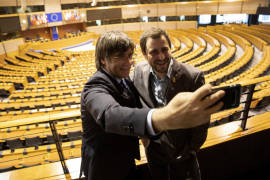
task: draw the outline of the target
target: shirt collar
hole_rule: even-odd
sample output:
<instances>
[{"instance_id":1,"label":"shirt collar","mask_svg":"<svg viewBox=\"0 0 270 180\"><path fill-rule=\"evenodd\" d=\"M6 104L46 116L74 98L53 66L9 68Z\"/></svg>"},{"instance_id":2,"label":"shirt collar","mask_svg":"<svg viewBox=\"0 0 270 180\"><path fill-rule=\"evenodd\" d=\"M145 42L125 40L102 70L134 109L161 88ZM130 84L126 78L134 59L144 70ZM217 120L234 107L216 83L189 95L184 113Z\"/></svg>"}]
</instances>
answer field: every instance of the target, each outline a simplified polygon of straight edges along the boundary
<instances>
[{"instance_id":1,"label":"shirt collar","mask_svg":"<svg viewBox=\"0 0 270 180\"><path fill-rule=\"evenodd\" d=\"M168 74L166 74L169 79L170 79L172 70L173 60L172 58L171 58L167 73ZM150 73L152 73L156 79L158 79L151 66L150 65L151 69L150 67Z\"/></svg>"}]
</instances>

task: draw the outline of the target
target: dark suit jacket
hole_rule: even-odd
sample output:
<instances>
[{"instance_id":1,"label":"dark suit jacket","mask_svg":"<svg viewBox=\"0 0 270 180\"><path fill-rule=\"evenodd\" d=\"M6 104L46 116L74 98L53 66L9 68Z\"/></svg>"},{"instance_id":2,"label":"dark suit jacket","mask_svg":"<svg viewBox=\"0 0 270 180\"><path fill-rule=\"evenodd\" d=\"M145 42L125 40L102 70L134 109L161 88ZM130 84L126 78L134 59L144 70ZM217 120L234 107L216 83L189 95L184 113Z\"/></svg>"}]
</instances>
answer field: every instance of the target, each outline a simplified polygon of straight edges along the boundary
<instances>
[{"instance_id":1,"label":"dark suit jacket","mask_svg":"<svg viewBox=\"0 0 270 180\"><path fill-rule=\"evenodd\" d=\"M83 164L82 166L84 173L88 173L89 179L125 179L134 161L134 158L140 159L138 143L138 136L145 136L145 125L147 114L150 108L142 108L138 95L131 81L126 81L130 89L134 95L129 95L123 94L123 89L113 77L109 76L104 70L98 70L87 82L82 92L81 101L81 113L83 132L82 159Z\"/></svg>"},{"instance_id":2,"label":"dark suit jacket","mask_svg":"<svg viewBox=\"0 0 270 180\"><path fill-rule=\"evenodd\" d=\"M169 84L166 92L166 96L168 103L178 92L192 92L194 91L204 84L204 78L203 73L191 66L181 63L177 61L173 60L172 71ZM206 124L201 126L193 128L187 129L174 130L166 132L165 134L161 136L161 140L168 141L164 143L168 143L174 147L179 155L182 155L191 150L197 151L205 141L207 134L208 124ZM141 100L145 106L152 108L156 107L156 103L155 98L152 92L150 81L152 75L150 71L150 66L147 61L137 63L134 69L134 72L131 76L135 86L141 96ZM167 133L170 136L166 136Z\"/></svg>"}]
</instances>

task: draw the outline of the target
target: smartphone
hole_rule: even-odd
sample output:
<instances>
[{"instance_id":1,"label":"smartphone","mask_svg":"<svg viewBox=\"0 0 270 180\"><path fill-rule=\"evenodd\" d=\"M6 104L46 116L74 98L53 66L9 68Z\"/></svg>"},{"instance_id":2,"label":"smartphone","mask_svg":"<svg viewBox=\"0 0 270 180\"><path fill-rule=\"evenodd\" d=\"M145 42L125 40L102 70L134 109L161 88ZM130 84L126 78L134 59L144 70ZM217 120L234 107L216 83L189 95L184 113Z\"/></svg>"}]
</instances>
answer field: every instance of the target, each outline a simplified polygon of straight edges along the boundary
<instances>
[{"instance_id":1,"label":"smartphone","mask_svg":"<svg viewBox=\"0 0 270 180\"><path fill-rule=\"evenodd\" d=\"M225 92L225 94L223 98L219 101L217 103L221 101L222 101L224 105L223 106L219 111L235 108L239 106L240 105L241 89L241 85L239 84L235 84L237 85L226 86L218 88L213 88L213 93L217 92L219 90L224 90Z\"/></svg>"}]
</instances>

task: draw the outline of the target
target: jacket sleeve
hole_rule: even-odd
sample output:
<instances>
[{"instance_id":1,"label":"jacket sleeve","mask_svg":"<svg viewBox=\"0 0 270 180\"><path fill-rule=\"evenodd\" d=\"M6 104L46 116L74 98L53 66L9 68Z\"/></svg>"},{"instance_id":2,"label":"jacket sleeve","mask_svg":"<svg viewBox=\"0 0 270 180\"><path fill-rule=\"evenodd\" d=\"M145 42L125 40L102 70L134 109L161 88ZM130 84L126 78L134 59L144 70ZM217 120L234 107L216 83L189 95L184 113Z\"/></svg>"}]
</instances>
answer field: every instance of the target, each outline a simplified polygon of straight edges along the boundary
<instances>
[{"instance_id":1,"label":"jacket sleeve","mask_svg":"<svg viewBox=\"0 0 270 180\"><path fill-rule=\"evenodd\" d=\"M90 83L85 86L84 91L82 95L82 101L85 106L86 110L96 122L99 125L108 133L113 133L122 135L139 136L144 136L145 134L146 120L149 108L141 108L143 109L136 108L132 108L121 106L111 94L111 91L105 86L99 83Z\"/></svg>"},{"instance_id":2,"label":"jacket sleeve","mask_svg":"<svg viewBox=\"0 0 270 180\"><path fill-rule=\"evenodd\" d=\"M191 129L191 140L190 145L192 150L198 151L205 141L207 137L208 131L209 123L208 123L201 125L197 127ZM205 84L205 80L202 72L198 73L195 79L195 85L196 89L200 88L201 86ZM210 116L209 119L210 121Z\"/></svg>"}]
</instances>

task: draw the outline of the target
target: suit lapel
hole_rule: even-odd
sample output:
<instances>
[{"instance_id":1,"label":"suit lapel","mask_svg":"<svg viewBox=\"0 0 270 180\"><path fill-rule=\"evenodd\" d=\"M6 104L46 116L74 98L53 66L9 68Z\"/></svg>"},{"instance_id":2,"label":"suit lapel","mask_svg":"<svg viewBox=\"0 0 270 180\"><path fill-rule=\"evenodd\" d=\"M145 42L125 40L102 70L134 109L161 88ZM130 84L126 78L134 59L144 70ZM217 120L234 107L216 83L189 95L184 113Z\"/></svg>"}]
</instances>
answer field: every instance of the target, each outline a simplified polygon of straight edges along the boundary
<instances>
[{"instance_id":1,"label":"suit lapel","mask_svg":"<svg viewBox=\"0 0 270 180\"><path fill-rule=\"evenodd\" d=\"M192 83L193 82L187 83L186 82L185 77L183 75L183 69L182 64L174 60L174 62L172 66L172 70L169 84L168 85L168 90L166 95L168 102L174 97L177 93L182 92L190 91L189 87L188 89L190 83Z\"/></svg>"},{"instance_id":2,"label":"suit lapel","mask_svg":"<svg viewBox=\"0 0 270 180\"><path fill-rule=\"evenodd\" d=\"M180 69L178 69L176 65L176 61L172 60L175 62L173 62L171 74L169 82L168 81L168 86L166 94L166 98L168 102L173 98L173 96L179 92L179 87L181 88L181 86L178 81L181 75L180 71L179 73ZM177 90L178 92L176 92Z\"/></svg>"},{"instance_id":3,"label":"suit lapel","mask_svg":"<svg viewBox=\"0 0 270 180\"><path fill-rule=\"evenodd\" d=\"M141 77L139 78L138 78L137 82L137 86L136 86L139 92L146 104L150 107L154 107L154 104L151 98L152 97L150 93L150 88L149 88L150 83L149 79L150 81L150 67L148 64L146 67L145 65L142 69Z\"/></svg>"}]
</instances>

